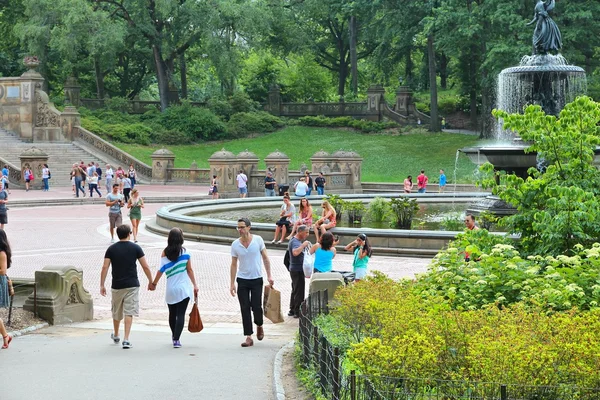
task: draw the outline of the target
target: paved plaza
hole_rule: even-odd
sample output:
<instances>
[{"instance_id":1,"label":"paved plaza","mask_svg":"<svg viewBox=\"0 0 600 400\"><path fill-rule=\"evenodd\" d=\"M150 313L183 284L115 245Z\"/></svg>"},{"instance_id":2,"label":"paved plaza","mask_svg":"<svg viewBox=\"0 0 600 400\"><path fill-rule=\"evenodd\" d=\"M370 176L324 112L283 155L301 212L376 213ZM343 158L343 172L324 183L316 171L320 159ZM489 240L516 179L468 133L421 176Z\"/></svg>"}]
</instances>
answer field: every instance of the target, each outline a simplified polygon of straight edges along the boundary
<instances>
[{"instance_id":1,"label":"paved plaza","mask_svg":"<svg viewBox=\"0 0 600 400\"><path fill-rule=\"evenodd\" d=\"M117 398L119 384L127 386L141 398L157 394L164 399L193 397L169 395L167 389L182 387L202 391L204 384L213 387L215 395L193 398L241 398L233 394L244 386L235 385L236 376L243 375L239 383L248 382L256 396L243 398L270 399L273 354L285 343L294 338L298 321L288 316L283 324L274 325L267 321L265 325L265 340L248 349L242 349L239 345L243 339L238 300L229 294L229 270L231 258L229 246L189 241L185 243L192 256L192 263L199 286L199 307L206 328L203 333L192 335L184 331L182 338L184 349L177 353L171 348L164 297L166 280L162 278L155 292L146 291L146 279L141 272L140 319L135 320L132 335L133 348L130 355L110 344L110 298L99 295L100 274L105 250L110 244L108 225L108 208L96 198L93 205L88 197L77 204L63 206L9 207L9 224L5 227L13 250L13 265L9 271L12 276L33 278L36 270L48 265L72 265L84 270L84 285L94 300L94 321L63 327L54 327L14 340L9 351L0 352L0 364L11 365L10 391L3 391L2 400L6 393L23 393L21 397L8 397L9 400L25 398L77 398L66 396L38 396L41 388L28 387L23 380L32 373L48 376L48 384L65 381L47 374L56 366L69 370L73 379L81 369L82 384L103 389L102 393L95 393L84 398ZM410 277L425 270L429 260L416 258L380 257L375 254L369 265L370 270L379 270L393 278ZM166 245L166 238L145 231L144 223L153 219L156 211L166 204L154 203L145 206L138 240L154 273L158 267L161 251ZM268 249L276 288L282 291L282 310L287 313L291 284L290 277L283 264L284 245ZM206 194L205 188L196 186L173 186L139 185L141 196L172 198L200 196ZM13 190L9 201L73 198L70 188L59 188L50 192ZM334 259L334 269L351 271L352 255L341 253ZM211 381L211 371L216 376L232 379L219 383ZM178 378L169 379L164 371L172 371ZM268 385L269 397L262 392L263 385ZM11 392L19 389L25 392Z\"/></svg>"}]
</instances>

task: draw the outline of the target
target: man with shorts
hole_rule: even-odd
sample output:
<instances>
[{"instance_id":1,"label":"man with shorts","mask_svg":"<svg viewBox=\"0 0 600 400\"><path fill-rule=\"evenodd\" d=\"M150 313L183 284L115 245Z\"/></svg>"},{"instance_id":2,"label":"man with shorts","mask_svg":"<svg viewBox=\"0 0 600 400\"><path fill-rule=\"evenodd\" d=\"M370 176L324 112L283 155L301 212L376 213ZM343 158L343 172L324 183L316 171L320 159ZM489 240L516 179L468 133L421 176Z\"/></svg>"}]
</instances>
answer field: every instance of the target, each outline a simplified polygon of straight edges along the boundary
<instances>
[{"instance_id":1,"label":"man with shorts","mask_svg":"<svg viewBox=\"0 0 600 400\"><path fill-rule=\"evenodd\" d=\"M7 215L7 210L6 205L8 202L8 195L7 191L4 187L0 187L0 229L4 229L5 224L9 223L8 222Z\"/></svg>"},{"instance_id":2,"label":"man with shorts","mask_svg":"<svg viewBox=\"0 0 600 400\"><path fill-rule=\"evenodd\" d=\"M104 261L101 273L100 294L106 296L105 282L109 267L112 265L111 304L114 332L110 335L114 343L118 344L120 340L119 333L120 323L124 318L124 338L122 344L123 349L128 349L132 347L129 337L134 316L139 316L139 282L136 263L138 260L149 282L147 289L151 290L152 276L143 251L140 246L130 241L131 229L129 225L120 225L116 230L120 241L112 245L106 250Z\"/></svg>"},{"instance_id":3,"label":"man with shorts","mask_svg":"<svg viewBox=\"0 0 600 400\"><path fill-rule=\"evenodd\" d=\"M118 193L119 189L119 184L114 183L112 187L112 192L107 195L105 204L109 209L109 221L110 227L111 243L114 243L114 229L122 224L122 216L121 209L124 205L124 197L122 194Z\"/></svg>"},{"instance_id":4,"label":"man with shorts","mask_svg":"<svg viewBox=\"0 0 600 400\"><path fill-rule=\"evenodd\" d=\"M244 334L247 338L240 346L245 347L253 346L253 340L252 312L257 329L257 338L260 342L264 337L262 299L263 283L262 264L266 270L268 282L272 286L274 282L272 278L270 262L262 236L250 234L251 222L246 218L240 218L237 222L237 229L240 237L231 244L231 253L232 259L230 269L230 293L234 298L237 294L241 310ZM235 284L237 280L237 291Z\"/></svg>"},{"instance_id":5,"label":"man with shorts","mask_svg":"<svg viewBox=\"0 0 600 400\"><path fill-rule=\"evenodd\" d=\"M244 198L246 197L248 192L247 189L247 183L248 179L246 175L244 174L243 170L240 170L239 173L236 178L237 182L237 186L240 194L240 198Z\"/></svg>"},{"instance_id":6,"label":"man with shorts","mask_svg":"<svg viewBox=\"0 0 600 400\"><path fill-rule=\"evenodd\" d=\"M273 177L273 175L271 171L267 171L266 176L264 180L265 192L265 196L268 197L272 197L276 196L275 189L276 181Z\"/></svg>"}]
</instances>

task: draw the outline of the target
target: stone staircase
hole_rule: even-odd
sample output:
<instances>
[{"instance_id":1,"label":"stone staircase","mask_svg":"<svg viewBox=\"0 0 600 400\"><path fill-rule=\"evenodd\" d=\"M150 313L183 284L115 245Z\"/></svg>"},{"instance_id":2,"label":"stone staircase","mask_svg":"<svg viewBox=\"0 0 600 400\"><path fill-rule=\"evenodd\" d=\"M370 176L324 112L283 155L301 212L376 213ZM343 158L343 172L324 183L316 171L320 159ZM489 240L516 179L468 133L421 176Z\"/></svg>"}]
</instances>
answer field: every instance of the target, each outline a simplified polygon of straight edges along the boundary
<instances>
[{"instance_id":1,"label":"stone staircase","mask_svg":"<svg viewBox=\"0 0 600 400\"><path fill-rule=\"evenodd\" d=\"M22 152L33 147L38 148L48 154L48 162L52 176L50 182L50 186L71 186L69 175L73 163L79 163L82 159L86 164L92 161L99 163L103 171L107 162L114 165L114 161L98 157L72 143L44 142L27 143L22 141L17 135L4 129L0 129L0 157L19 168L21 164L19 156Z\"/></svg>"}]
</instances>

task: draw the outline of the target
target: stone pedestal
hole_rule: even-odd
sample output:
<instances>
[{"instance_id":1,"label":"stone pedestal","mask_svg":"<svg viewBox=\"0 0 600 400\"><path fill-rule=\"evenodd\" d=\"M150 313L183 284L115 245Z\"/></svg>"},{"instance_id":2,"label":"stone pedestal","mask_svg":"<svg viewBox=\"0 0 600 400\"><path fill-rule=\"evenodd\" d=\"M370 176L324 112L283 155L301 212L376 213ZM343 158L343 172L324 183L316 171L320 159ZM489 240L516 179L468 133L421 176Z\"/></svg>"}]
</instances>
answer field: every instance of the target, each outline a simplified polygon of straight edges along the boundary
<instances>
[{"instance_id":1,"label":"stone pedestal","mask_svg":"<svg viewBox=\"0 0 600 400\"><path fill-rule=\"evenodd\" d=\"M268 94L268 102L267 107L269 112L274 115L281 115L281 91L278 85L274 84L275 85L271 85Z\"/></svg>"},{"instance_id":2,"label":"stone pedestal","mask_svg":"<svg viewBox=\"0 0 600 400\"><path fill-rule=\"evenodd\" d=\"M353 192L354 193L362 193L361 177L362 159L358 153L352 151L346 153L345 161L349 172L350 172L349 181L349 185Z\"/></svg>"},{"instance_id":3,"label":"stone pedestal","mask_svg":"<svg viewBox=\"0 0 600 400\"><path fill-rule=\"evenodd\" d=\"M328 301L332 300L334 296L336 289L344 286L344 281L343 277L340 273L336 272L330 272L328 273L313 273L309 283L309 294L315 293L320 291L327 290L328 297Z\"/></svg>"},{"instance_id":4,"label":"stone pedestal","mask_svg":"<svg viewBox=\"0 0 600 400\"><path fill-rule=\"evenodd\" d=\"M259 158L252 152L247 149L244 151L239 153L236 158L237 160L238 170L236 176L240 169L247 175L248 179L247 183L249 192L257 192L262 184L262 188L261 192L264 192L264 175L258 172L258 166ZM258 183L260 179L261 183Z\"/></svg>"},{"instance_id":5,"label":"stone pedestal","mask_svg":"<svg viewBox=\"0 0 600 400\"><path fill-rule=\"evenodd\" d=\"M51 324L62 324L85 321L93 319L93 302L89 292L83 287L83 270L70 266L46 266L41 270L35 272L35 281L37 288L37 310L40 317L46 320ZM30 295L26 301L24 306L24 310L33 311L34 307L34 296Z\"/></svg>"},{"instance_id":6,"label":"stone pedestal","mask_svg":"<svg viewBox=\"0 0 600 400\"><path fill-rule=\"evenodd\" d=\"M75 77L70 76L72 77L68 77L64 85L65 105L75 107L80 107L80 95L81 87L78 83Z\"/></svg>"},{"instance_id":7,"label":"stone pedestal","mask_svg":"<svg viewBox=\"0 0 600 400\"><path fill-rule=\"evenodd\" d=\"M227 197L227 193L232 194L237 192L236 177L238 172L237 157L231 152L223 149L212 154L213 155L209 158L210 176L210 180L212 181L213 174L217 176L218 190L221 196Z\"/></svg>"},{"instance_id":8,"label":"stone pedestal","mask_svg":"<svg viewBox=\"0 0 600 400\"><path fill-rule=\"evenodd\" d=\"M367 109L370 114L378 114L379 116L378 120L380 119L382 108L381 104L385 101L384 96L385 94L385 90L382 85L372 85L368 88L367 93Z\"/></svg>"},{"instance_id":9,"label":"stone pedestal","mask_svg":"<svg viewBox=\"0 0 600 400\"><path fill-rule=\"evenodd\" d=\"M289 177L288 173L290 160L288 156L278 150L271 153L265 158L266 168L272 172L274 178L278 185L287 184L291 186L290 183L295 183L289 181Z\"/></svg>"},{"instance_id":10,"label":"stone pedestal","mask_svg":"<svg viewBox=\"0 0 600 400\"><path fill-rule=\"evenodd\" d=\"M395 111L403 115L408 115L410 111L410 106L412 103L412 92L408 86L400 86L396 92L396 104Z\"/></svg>"},{"instance_id":11,"label":"stone pedestal","mask_svg":"<svg viewBox=\"0 0 600 400\"><path fill-rule=\"evenodd\" d=\"M48 164L48 154L37 148L33 147L20 154L21 168L21 179L20 184L24 185L25 181L24 172L26 168L30 167L34 175L34 180L30 184L30 189L37 188L42 188L43 184L42 179L42 169L44 168L44 164Z\"/></svg>"},{"instance_id":12,"label":"stone pedestal","mask_svg":"<svg viewBox=\"0 0 600 400\"><path fill-rule=\"evenodd\" d=\"M76 106L65 106L64 110L61 114L61 123L63 134L68 141L73 141L76 137L75 133L75 128L80 126L80 115L75 107Z\"/></svg>"},{"instance_id":13,"label":"stone pedestal","mask_svg":"<svg viewBox=\"0 0 600 400\"><path fill-rule=\"evenodd\" d=\"M330 164L331 159L331 155L327 152L322 149L317 152L310 158L311 164L311 171L314 176L313 179L318 176L318 173L321 172L325 173L330 172L332 166Z\"/></svg>"},{"instance_id":14,"label":"stone pedestal","mask_svg":"<svg viewBox=\"0 0 600 400\"><path fill-rule=\"evenodd\" d=\"M172 152L164 148L156 151L151 155L152 161L152 183L165 183L170 180L169 172L169 168L174 168L174 164L175 156Z\"/></svg>"}]
</instances>

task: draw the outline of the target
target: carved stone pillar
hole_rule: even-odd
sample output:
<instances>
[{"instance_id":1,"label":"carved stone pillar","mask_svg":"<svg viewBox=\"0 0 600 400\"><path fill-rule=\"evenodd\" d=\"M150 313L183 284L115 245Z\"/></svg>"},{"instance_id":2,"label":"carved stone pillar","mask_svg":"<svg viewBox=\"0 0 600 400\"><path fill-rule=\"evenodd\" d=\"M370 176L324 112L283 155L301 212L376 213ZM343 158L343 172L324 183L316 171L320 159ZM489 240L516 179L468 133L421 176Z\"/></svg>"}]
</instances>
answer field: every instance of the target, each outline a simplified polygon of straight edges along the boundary
<instances>
[{"instance_id":1,"label":"carved stone pillar","mask_svg":"<svg viewBox=\"0 0 600 400\"><path fill-rule=\"evenodd\" d=\"M237 159L234 153L223 149L212 154L212 155L209 159L210 175L209 179L212 181L214 175L216 175L218 190L221 197L234 197L234 194L237 194L237 189L236 178L239 168Z\"/></svg>"},{"instance_id":2,"label":"carved stone pillar","mask_svg":"<svg viewBox=\"0 0 600 400\"><path fill-rule=\"evenodd\" d=\"M289 178L289 166L290 160L288 156L278 150L269 154L265 159L267 170L269 170L273 173L273 177L278 185L285 184L290 185Z\"/></svg>"},{"instance_id":3,"label":"carved stone pillar","mask_svg":"<svg viewBox=\"0 0 600 400\"><path fill-rule=\"evenodd\" d=\"M396 92L396 109L395 111L401 114L405 115L409 115L409 107L412 102L412 92L408 86L400 86Z\"/></svg>"},{"instance_id":4,"label":"carved stone pillar","mask_svg":"<svg viewBox=\"0 0 600 400\"><path fill-rule=\"evenodd\" d=\"M315 178L319 174L317 173L321 172L325 173L325 169L331 169L331 165L329 165L331 160L331 155L322 149L317 152L310 158L311 164L311 171Z\"/></svg>"},{"instance_id":5,"label":"carved stone pillar","mask_svg":"<svg viewBox=\"0 0 600 400\"><path fill-rule=\"evenodd\" d=\"M238 163L239 169L243 170L247 176L248 180L247 184L249 193L252 192L256 193L261 187L258 181L259 176L262 180L264 176L258 172L258 166L259 158L252 152L247 149L244 151L239 153L236 158ZM264 193L264 186L262 186L262 190L259 191Z\"/></svg>"},{"instance_id":6,"label":"carved stone pillar","mask_svg":"<svg viewBox=\"0 0 600 400\"><path fill-rule=\"evenodd\" d=\"M34 305L37 301L37 313L51 324L64 324L85 321L93 319L93 301L90 294L83 286L83 273L81 269L70 266L47 266L40 270L35 272L35 281L37 289L36 300L32 293L26 301L23 308L29 311L34 311Z\"/></svg>"},{"instance_id":7,"label":"carved stone pillar","mask_svg":"<svg viewBox=\"0 0 600 400\"><path fill-rule=\"evenodd\" d=\"M268 102L267 106L270 113L274 115L281 115L281 91L279 86L275 84L270 86L268 94Z\"/></svg>"},{"instance_id":8,"label":"carved stone pillar","mask_svg":"<svg viewBox=\"0 0 600 400\"><path fill-rule=\"evenodd\" d=\"M44 168L44 164L48 164L48 154L37 148L33 147L20 154L21 168L21 179L20 184L25 184L25 177L24 172L26 168L30 168L34 175L34 180L30 184L30 189L41 189L43 185L42 178L42 169Z\"/></svg>"},{"instance_id":9,"label":"carved stone pillar","mask_svg":"<svg viewBox=\"0 0 600 400\"><path fill-rule=\"evenodd\" d=\"M64 85L65 105L75 107L80 107L80 95L81 87L78 83L75 77L71 76L67 78L67 79Z\"/></svg>"},{"instance_id":10,"label":"carved stone pillar","mask_svg":"<svg viewBox=\"0 0 600 400\"><path fill-rule=\"evenodd\" d=\"M68 141L72 141L76 139L76 132L75 128L80 126L80 114L74 106L65 106L64 110L61 114L61 126L64 136Z\"/></svg>"},{"instance_id":11,"label":"carved stone pillar","mask_svg":"<svg viewBox=\"0 0 600 400\"><path fill-rule=\"evenodd\" d=\"M346 160L348 168L350 172L349 181L349 186L353 193L362 193L361 176L362 163L363 159L358 153L351 151L346 154Z\"/></svg>"},{"instance_id":12,"label":"carved stone pillar","mask_svg":"<svg viewBox=\"0 0 600 400\"><path fill-rule=\"evenodd\" d=\"M367 109L369 114L377 115L379 120L381 117L381 113L382 109L381 105L384 101L385 90L382 85L376 84L377 85L372 85L368 88L367 93Z\"/></svg>"},{"instance_id":13,"label":"carved stone pillar","mask_svg":"<svg viewBox=\"0 0 600 400\"><path fill-rule=\"evenodd\" d=\"M172 152L164 148L156 151L151 155L152 161L152 183L167 183L170 179L168 168L174 168L174 164L175 156Z\"/></svg>"}]
</instances>

